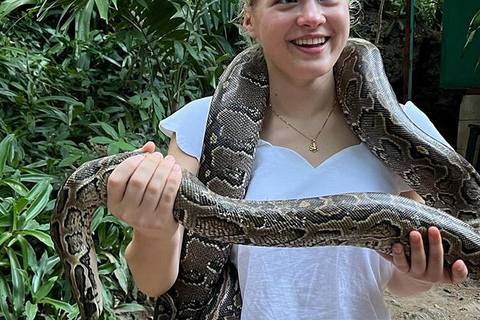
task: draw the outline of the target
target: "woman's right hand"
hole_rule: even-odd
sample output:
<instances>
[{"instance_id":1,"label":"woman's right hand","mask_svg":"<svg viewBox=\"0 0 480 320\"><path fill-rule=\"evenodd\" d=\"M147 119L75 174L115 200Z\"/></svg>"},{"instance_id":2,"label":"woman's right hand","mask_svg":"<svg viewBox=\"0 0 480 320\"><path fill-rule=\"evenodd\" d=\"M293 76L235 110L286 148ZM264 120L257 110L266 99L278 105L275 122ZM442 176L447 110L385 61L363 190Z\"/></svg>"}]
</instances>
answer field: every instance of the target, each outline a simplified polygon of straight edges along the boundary
<instances>
[{"instance_id":1,"label":"woman's right hand","mask_svg":"<svg viewBox=\"0 0 480 320\"><path fill-rule=\"evenodd\" d=\"M160 152L154 152L155 146L152 142L148 142L141 150L147 153L146 155L139 155L127 159L117 166L108 179L107 188L107 206L111 213L134 228L136 233L140 233L143 237L159 239L171 239L180 227L173 216L173 206L181 179L181 168L169 154L165 158Z\"/></svg>"}]
</instances>

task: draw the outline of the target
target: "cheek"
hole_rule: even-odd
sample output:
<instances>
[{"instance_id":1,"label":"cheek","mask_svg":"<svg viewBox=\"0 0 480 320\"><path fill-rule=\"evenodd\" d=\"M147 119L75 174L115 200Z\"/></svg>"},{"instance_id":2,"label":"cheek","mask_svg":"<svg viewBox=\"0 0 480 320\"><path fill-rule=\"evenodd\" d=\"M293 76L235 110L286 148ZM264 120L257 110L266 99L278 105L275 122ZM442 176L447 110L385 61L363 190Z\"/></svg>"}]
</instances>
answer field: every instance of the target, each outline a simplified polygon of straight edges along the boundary
<instances>
[{"instance_id":1,"label":"cheek","mask_svg":"<svg viewBox=\"0 0 480 320\"><path fill-rule=\"evenodd\" d=\"M277 22L273 22L269 19L264 19L257 29L257 33L258 39L263 45L268 46L277 45L282 42L283 42L283 38L282 34L284 33L282 28L283 24Z\"/></svg>"},{"instance_id":2,"label":"cheek","mask_svg":"<svg viewBox=\"0 0 480 320\"><path fill-rule=\"evenodd\" d=\"M348 6L345 6L338 10L338 11L336 14L336 19L343 25L345 29L349 29L350 27L350 10Z\"/></svg>"},{"instance_id":3,"label":"cheek","mask_svg":"<svg viewBox=\"0 0 480 320\"><path fill-rule=\"evenodd\" d=\"M344 8L340 8L334 11L332 11L328 17L329 19L330 25L333 29L337 36L342 34L342 33L347 35L345 36L348 36L350 28L350 16L349 12L348 7Z\"/></svg>"}]
</instances>

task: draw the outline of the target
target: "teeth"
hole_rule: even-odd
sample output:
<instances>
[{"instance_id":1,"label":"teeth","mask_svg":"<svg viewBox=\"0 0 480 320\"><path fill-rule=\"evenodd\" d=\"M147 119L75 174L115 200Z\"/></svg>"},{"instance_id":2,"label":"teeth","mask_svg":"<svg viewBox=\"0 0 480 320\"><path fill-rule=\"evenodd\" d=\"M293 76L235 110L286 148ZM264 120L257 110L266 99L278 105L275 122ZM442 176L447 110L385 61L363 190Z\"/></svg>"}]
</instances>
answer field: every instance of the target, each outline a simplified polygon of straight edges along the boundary
<instances>
[{"instance_id":1,"label":"teeth","mask_svg":"<svg viewBox=\"0 0 480 320\"><path fill-rule=\"evenodd\" d=\"M294 40L293 42L294 44L302 46L303 45L315 45L324 44L325 42L325 37L321 37L319 38L301 39Z\"/></svg>"}]
</instances>

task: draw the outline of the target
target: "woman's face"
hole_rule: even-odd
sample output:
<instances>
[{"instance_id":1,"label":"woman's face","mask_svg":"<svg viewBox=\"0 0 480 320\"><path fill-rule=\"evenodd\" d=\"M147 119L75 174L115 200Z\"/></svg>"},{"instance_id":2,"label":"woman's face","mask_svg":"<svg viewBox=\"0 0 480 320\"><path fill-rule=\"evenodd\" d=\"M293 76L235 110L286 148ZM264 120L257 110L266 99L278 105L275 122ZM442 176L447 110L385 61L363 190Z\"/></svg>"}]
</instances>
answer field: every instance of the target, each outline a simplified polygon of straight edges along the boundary
<instances>
[{"instance_id":1,"label":"woman's face","mask_svg":"<svg viewBox=\"0 0 480 320\"><path fill-rule=\"evenodd\" d=\"M279 76L296 81L311 81L331 72L332 68L344 47L349 35L350 21L348 0L256 0L255 5L245 9L244 27L248 34L260 42L269 70L270 76Z\"/></svg>"}]
</instances>

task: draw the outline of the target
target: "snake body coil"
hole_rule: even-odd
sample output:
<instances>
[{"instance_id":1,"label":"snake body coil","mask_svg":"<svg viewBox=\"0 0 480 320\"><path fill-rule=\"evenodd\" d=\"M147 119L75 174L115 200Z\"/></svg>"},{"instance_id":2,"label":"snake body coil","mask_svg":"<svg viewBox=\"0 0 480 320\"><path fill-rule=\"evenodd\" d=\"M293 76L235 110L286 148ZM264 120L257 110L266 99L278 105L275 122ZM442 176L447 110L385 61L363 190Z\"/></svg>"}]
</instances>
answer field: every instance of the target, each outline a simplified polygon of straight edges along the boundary
<instances>
[{"instance_id":1,"label":"snake body coil","mask_svg":"<svg viewBox=\"0 0 480 320\"><path fill-rule=\"evenodd\" d=\"M350 40L335 68L337 95L348 122L354 131L373 153L399 175L426 200L427 206L402 197L376 193L347 194L307 199L280 201L247 201L232 198L242 198L249 180L251 167L268 93L268 82L265 63L251 58L248 51L239 55L225 71L213 100L205 138L205 147L198 179L187 172L183 172L182 183L175 202L174 215L188 230L183 246L179 279L171 291L159 299L158 319L238 319L241 303L236 279L231 279L224 271L231 243L256 245L289 247L331 245L354 245L389 252L392 244L398 242L408 244L408 233L413 230L425 231L431 225L439 227L443 240L446 264L451 265L456 259L463 259L469 269L469 278L480 282L480 236L476 227L480 203L480 176L462 157L415 126L405 115L397 102L383 71L378 49L363 40ZM97 319L102 311L101 286L98 275L90 225L94 212L106 199L106 183L109 175L120 162L136 153L127 153L104 158L85 163L68 179L60 191L51 226L51 234L74 292L84 319Z\"/></svg>"}]
</instances>

